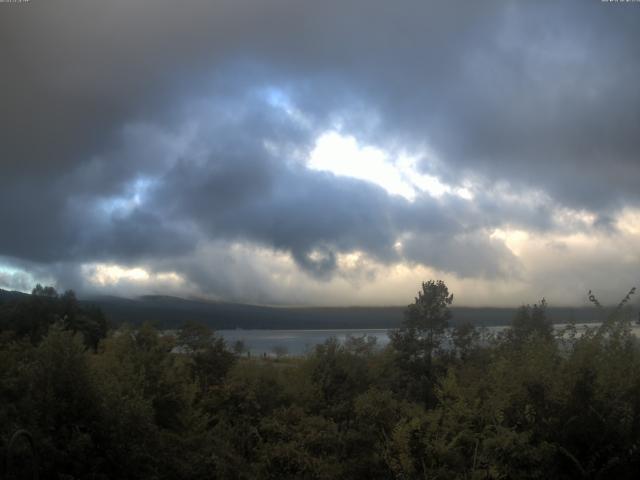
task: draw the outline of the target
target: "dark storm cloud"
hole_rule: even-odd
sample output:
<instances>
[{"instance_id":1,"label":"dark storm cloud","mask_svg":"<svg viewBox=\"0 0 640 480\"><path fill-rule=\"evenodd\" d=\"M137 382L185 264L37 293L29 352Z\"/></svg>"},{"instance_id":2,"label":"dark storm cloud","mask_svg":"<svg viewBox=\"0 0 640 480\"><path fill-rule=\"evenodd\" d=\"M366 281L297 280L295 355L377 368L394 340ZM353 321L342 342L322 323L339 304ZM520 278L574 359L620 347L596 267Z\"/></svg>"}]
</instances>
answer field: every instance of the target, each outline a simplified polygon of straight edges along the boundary
<instances>
[{"instance_id":1,"label":"dark storm cloud","mask_svg":"<svg viewBox=\"0 0 640 480\"><path fill-rule=\"evenodd\" d=\"M461 277L482 277L492 279L518 275L519 263L513 254L502 242L489 239L485 232L480 231L467 234L462 234L453 236L436 233L429 233L418 236L413 236L403 241L403 251L407 258L417 263L428 265L446 272L452 272Z\"/></svg>"},{"instance_id":2,"label":"dark storm cloud","mask_svg":"<svg viewBox=\"0 0 640 480\"><path fill-rule=\"evenodd\" d=\"M638 11L608 9L597 2L584 2L560 9L528 5L511 11L505 18L509 22L485 49L470 50L467 54L460 74L472 80L459 84L440 129L435 131L434 138L452 164L487 174L488 179L501 177L521 185L544 189L558 200L572 207L605 210L627 203L637 204L639 197L635 185L640 177L640 165L636 156L640 145L637 133L640 126L640 90L634 87L640 71L638 60Z\"/></svg>"},{"instance_id":3,"label":"dark storm cloud","mask_svg":"<svg viewBox=\"0 0 640 480\"><path fill-rule=\"evenodd\" d=\"M639 204L640 90L636 87L640 72L640 9L635 6L593 2L403 2L187 1L34 1L0 6L1 111L0 116L0 255L43 265L96 261L151 262L187 256L202 242L217 240L252 242L290 253L300 267L319 278L328 278L336 267L336 254L358 249L383 262L410 260L467 276L500 276L512 271L515 261L506 249L487 238L490 230L503 224L546 231L560 228L552 213L558 205L597 213L597 226L610 229L617 208ZM419 153L427 145L437 158L424 157L423 168L453 185L469 177L478 186L473 203L448 194L437 200L425 194L411 203L366 183L308 170L301 165L319 133L336 126L367 144ZM514 196L540 190L544 202L504 201L500 184ZM402 234L411 238L402 254L393 245Z\"/></svg>"},{"instance_id":4,"label":"dark storm cloud","mask_svg":"<svg viewBox=\"0 0 640 480\"><path fill-rule=\"evenodd\" d=\"M461 228L458 222L442 213L433 199L412 204L403 198L389 195L381 188L362 181L309 170L302 165L269 151L264 142L273 139L272 125L280 124L280 131L297 128L294 120L283 121L281 110L262 104L262 113L252 110L236 115L231 125L212 125L206 119L197 141L200 158L188 154L160 178L150 193L149 203L173 219L191 218L206 238L226 239L230 241L250 241L290 253L301 268L321 278L327 278L336 267L336 253L361 250L384 262L400 260L393 247L397 237L403 231L433 229L449 232ZM309 144L302 142L300 149L308 148ZM293 132L287 139L294 138L297 133Z\"/></svg>"}]
</instances>

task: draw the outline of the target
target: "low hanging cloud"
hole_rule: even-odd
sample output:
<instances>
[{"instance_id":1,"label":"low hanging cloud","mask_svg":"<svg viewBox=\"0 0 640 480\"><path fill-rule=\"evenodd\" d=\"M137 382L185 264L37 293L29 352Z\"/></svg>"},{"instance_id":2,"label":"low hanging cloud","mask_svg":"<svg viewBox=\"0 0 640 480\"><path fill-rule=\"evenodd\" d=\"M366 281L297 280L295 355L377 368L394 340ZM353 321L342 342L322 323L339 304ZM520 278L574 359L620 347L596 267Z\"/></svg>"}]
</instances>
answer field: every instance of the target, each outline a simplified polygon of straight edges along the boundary
<instances>
[{"instance_id":1,"label":"low hanging cloud","mask_svg":"<svg viewBox=\"0 0 640 480\"><path fill-rule=\"evenodd\" d=\"M316 303L347 302L345 294L364 302L376 299L382 286L377 281L394 269L413 279L425 274L441 275L481 291L492 282L534 287L547 282L545 275L566 258L566 278L604 263L620 274L618 286L633 279L634 241L640 234L623 228L639 207L640 90L633 88L640 73L638 7L600 2L418 2L348 1L334 4L254 1L110 2L60 0L3 6L0 18L1 45L0 180L0 284L26 290L27 279L45 279L88 291L107 287L91 280L87 265L113 265L117 274L141 267L148 276L144 289L257 302ZM408 155L444 189L439 193L417 187L411 199L389 193L383 185L308 167L317 142L329 131L383 152L389 169ZM560 245L571 235L585 235L592 244L572 244L570 258L554 249L515 248L518 232L544 240L543 245ZM627 263L593 250L606 242L628 245ZM115 293L130 291L134 277L109 286ZM578 290L564 289L559 299L575 301ZM344 258L359 258L350 271ZM238 249L254 258L240 262ZM162 273L171 272L182 280L176 283ZM366 288L366 281L379 285L377 292ZM304 292L286 292L304 283ZM397 280L398 291L410 281ZM281 273L270 278L270 267Z\"/></svg>"}]
</instances>

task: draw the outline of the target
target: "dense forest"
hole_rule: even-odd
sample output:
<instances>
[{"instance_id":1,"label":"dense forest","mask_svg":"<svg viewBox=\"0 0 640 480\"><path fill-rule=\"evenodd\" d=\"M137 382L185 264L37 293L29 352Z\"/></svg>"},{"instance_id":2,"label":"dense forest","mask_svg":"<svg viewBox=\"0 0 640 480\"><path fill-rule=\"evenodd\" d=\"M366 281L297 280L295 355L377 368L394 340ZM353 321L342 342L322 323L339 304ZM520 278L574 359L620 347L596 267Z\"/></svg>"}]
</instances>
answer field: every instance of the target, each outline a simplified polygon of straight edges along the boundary
<instances>
[{"instance_id":1,"label":"dense forest","mask_svg":"<svg viewBox=\"0 0 640 480\"><path fill-rule=\"evenodd\" d=\"M239 344L234 350L205 325L188 323L174 336L163 335L151 325L110 329L102 311L79 303L71 291L61 294L49 287L36 287L32 295L4 299L0 304L0 444L6 478L25 478L108 479L405 479L636 478L640 468L640 344L630 330L634 313L630 303L633 288L613 311L604 310L594 295L589 297L604 321L580 335L572 323L560 331L552 329L545 301L519 307L508 330L493 336L469 323L449 328L453 297L442 281L426 281L414 302L406 308L403 324L390 332L391 342L383 350L369 337L352 337L342 344L332 338L304 357L250 358Z\"/></svg>"}]
</instances>

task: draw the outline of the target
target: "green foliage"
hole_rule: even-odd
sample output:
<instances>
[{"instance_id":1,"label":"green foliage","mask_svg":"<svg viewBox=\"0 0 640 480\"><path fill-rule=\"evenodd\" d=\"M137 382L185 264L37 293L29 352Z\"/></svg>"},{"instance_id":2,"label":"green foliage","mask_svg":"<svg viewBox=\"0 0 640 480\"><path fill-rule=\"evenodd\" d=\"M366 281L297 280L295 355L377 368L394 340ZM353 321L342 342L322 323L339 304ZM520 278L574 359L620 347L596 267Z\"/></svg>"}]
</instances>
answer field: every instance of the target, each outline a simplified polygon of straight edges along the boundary
<instances>
[{"instance_id":1,"label":"green foliage","mask_svg":"<svg viewBox=\"0 0 640 480\"><path fill-rule=\"evenodd\" d=\"M106 337L108 329L108 323L101 310L92 306L80 305L73 291L69 290L60 295L53 287L48 286L44 287L39 284L32 290L32 295L16 297L4 303L0 303L0 331L18 338L27 338L34 344L38 344L47 333L50 326L57 322L62 324L65 329L75 333L80 333L86 345L95 349L101 339Z\"/></svg>"},{"instance_id":2,"label":"green foliage","mask_svg":"<svg viewBox=\"0 0 640 480\"><path fill-rule=\"evenodd\" d=\"M510 339L517 344L523 343L531 336L538 336L544 339L551 340L553 337L553 325L547 318L546 314L547 304L543 297L539 304L529 305L524 305L519 308L513 321L509 333Z\"/></svg>"},{"instance_id":3,"label":"green foliage","mask_svg":"<svg viewBox=\"0 0 640 480\"><path fill-rule=\"evenodd\" d=\"M401 328L390 332L391 345L395 354L395 360L400 374L394 388L398 390L404 390L407 395L415 400L424 402L429 407L435 399L434 390L440 365L434 364L434 355L440 353L444 336L451 314L448 307L453 303L453 294L449 294L448 288L442 280L422 282L422 290L418 292L415 302L407 307L404 321Z\"/></svg>"},{"instance_id":4,"label":"green foliage","mask_svg":"<svg viewBox=\"0 0 640 480\"><path fill-rule=\"evenodd\" d=\"M339 458L340 448L338 427L334 421L322 416L306 414L302 408L295 406L276 411L261 421L259 427L261 438L258 455L257 477L267 479L324 479L328 480L341 477L342 467Z\"/></svg>"},{"instance_id":5,"label":"green foliage","mask_svg":"<svg viewBox=\"0 0 640 480\"><path fill-rule=\"evenodd\" d=\"M0 454L4 458L10 436L21 428L30 431L40 452L40 478L101 479L353 479L510 479L635 478L640 468L640 345L632 330L631 291L600 325L579 335L575 325L554 336L545 314L546 302L521 308L507 334L490 339L469 324L446 330L452 298L443 282L426 282L388 348L380 349L370 337L349 337L343 344L332 338L303 357L270 358L240 358L241 348L232 353L215 333L197 324L188 324L174 337L160 333L148 323L136 329L123 327L91 345L82 322L84 310L70 293L59 295L51 289L37 288L33 297L2 306L3 330L0 334ZM27 318L26 328L12 322ZM29 321L30 314L43 315Z\"/></svg>"},{"instance_id":6,"label":"green foliage","mask_svg":"<svg viewBox=\"0 0 640 480\"><path fill-rule=\"evenodd\" d=\"M310 401L312 410L335 420L345 420L351 416L355 397L367 389L369 372L366 359L349 351L346 347L340 344L336 338L331 338L323 344L318 345L303 366L311 383L310 389L315 393Z\"/></svg>"},{"instance_id":7,"label":"green foliage","mask_svg":"<svg viewBox=\"0 0 640 480\"><path fill-rule=\"evenodd\" d=\"M206 325L194 323L186 323L180 331L178 337L178 347L185 350L189 360L188 362L192 377L198 384L202 392L206 392L212 386L220 383L236 361L236 354L229 351L223 339L217 336Z\"/></svg>"},{"instance_id":8,"label":"green foliage","mask_svg":"<svg viewBox=\"0 0 640 480\"><path fill-rule=\"evenodd\" d=\"M451 334L452 345L455 352L461 360L466 360L477 350L480 341L481 333L476 327L470 323L463 323L453 328Z\"/></svg>"},{"instance_id":9,"label":"green foliage","mask_svg":"<svg viewBox=\"0 0 640 480\"><path fill-rule=\"evenodd\" d=\"M414 303L408 306L405 312L405 319L401 328L393 333L392 340L397 347L405 348L417 355L421 355L430 358L438 346L451 317L448 307L453 301L453 294L450 294L443 280L423 282L421 291L419 291Z\"/></svg>"}]
</instances>

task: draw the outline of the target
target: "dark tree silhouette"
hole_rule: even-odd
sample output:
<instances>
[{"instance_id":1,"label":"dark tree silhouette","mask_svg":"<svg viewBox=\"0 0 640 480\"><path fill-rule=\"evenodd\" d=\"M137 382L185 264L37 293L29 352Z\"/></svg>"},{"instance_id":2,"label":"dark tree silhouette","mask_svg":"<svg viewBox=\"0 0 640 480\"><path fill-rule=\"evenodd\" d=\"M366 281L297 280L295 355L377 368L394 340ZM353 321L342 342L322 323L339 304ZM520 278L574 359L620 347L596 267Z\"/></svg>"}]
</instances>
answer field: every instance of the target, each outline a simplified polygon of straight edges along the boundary
<instances>
[{"instance_id":1,"label":"dark tree silhouette","mask_svg":"<svg viewBox=\"0 0 640 480\"><path fill-rule=\"evenodd\" d=\"M405 318L402 325L399 329L390 331L391 346L395 352L396 362L399 368L407 377L398 379L398 388L411 390L409 395L417 399L421 399L428 405L434 400L433 391L435 374L433 357L435 352L440 349L445 331L448 326L451 315L448 307L453 303L453 297L443 280L422 282L422 288L415 299L414 303L408 306L405 312ZM409 381L415 378L419 381Z\"/></svg>"}]
</instances>

